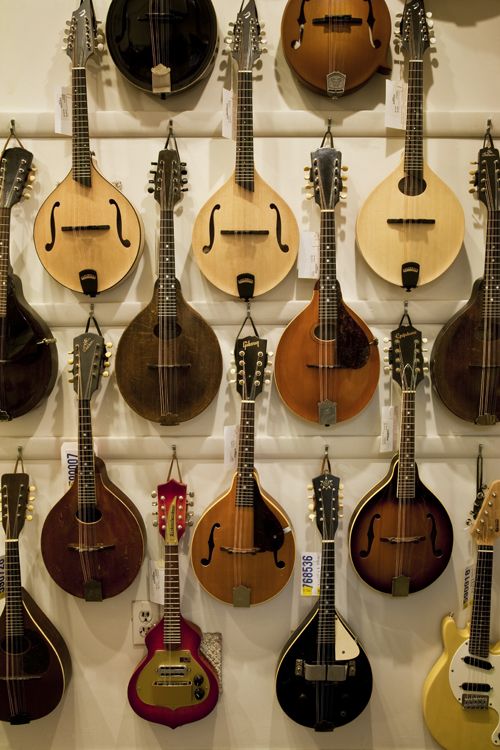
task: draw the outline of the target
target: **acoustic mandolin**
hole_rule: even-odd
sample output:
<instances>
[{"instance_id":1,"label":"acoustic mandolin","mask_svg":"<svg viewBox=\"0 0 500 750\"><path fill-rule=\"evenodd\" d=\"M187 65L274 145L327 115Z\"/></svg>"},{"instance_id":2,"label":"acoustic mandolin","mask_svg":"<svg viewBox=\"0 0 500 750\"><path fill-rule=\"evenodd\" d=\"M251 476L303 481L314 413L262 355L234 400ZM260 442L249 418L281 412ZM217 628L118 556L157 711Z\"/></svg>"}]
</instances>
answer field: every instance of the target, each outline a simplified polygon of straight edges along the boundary
<instances>
[{"instance_id":1,"label":"acoustic mandolin","mask_svg":"<svg viewBox=\"0 0 500 750\"><path fill-rule=\"evenodd\" d=\"M237 364L237 389L242 398L238 445L237 468L230 489L214 502L202 515L193 534L191 556L194 571L202 586L213 596L236 607L245 607L263 602L278 594L290 578L294 565L295 544L290 522L280 507L261 487L254 465L254 435L255 399L262 391L267 361L267 341L256 336L247 336L236 340L235 357Z\"/></svg>"},{"instance_id":2,"label":"acoustic mandolin","mask_svg":"<svg viewBox=\"0 0 500 750\"><path fill-rule=\"evenodd\" d=\"M393 458L387 475L360 501L351 518L349 530L350 556L356 571L365 582L379 591L397 596L406 596L426 587L439 577L446 567L451 555L453 540L453 530L449 516L440 501L420 480L415 459L415 436L416 390L424 376L424 368L421 333L412 324L406 311L398 328L391 332L391 347L389 354L393 378L402 389L399 443L399 450Z\"/></svg>"},{"instance_id":3,"label":"acoustic mandolin","mask_svg":"<svg viewBox=\"0 0 500 750\"><path fill-rule=\"evenodd\" d=\"M336 271L336 241L335 208L340 198L342 187L342 172L341 153L331 146L324 146L312 152L310 176L314 191L314 197L321 210L320 251L320 274L310 304L289 323L282 335L276 351L275 378L278 391L285 404L300 417L324 426L328 426L352 417L362 410L373 396L379 377L379 355L376 340L364 322L344 303Z\"/></svg>"},{"instance_id":4,"label":"acoustic mandolin","mask_svg":"<svg viewBox=\"0 0 500 750\"><path fill-rule=\"evenodd\" d=\"M29 186L34 178L33 153L21 147L14 147L4 150L0 158L0 243L2 250L0 254L0 421L9 420L22 415L34 408L51 392L57 375L58 365L56 341L44 320L29 306L24 298L21 279L13 273L10 263L10 227L12 207L24 197L29 197Z\"/></svg>"},{"instance_id":5,"label":"acoustic mandolin","mask_svg":"<svg viewBox=\"0 0 500 750\"><path fill-rule=\"evenodd\" d=\"M400 164L370 195L359 212L356 228L356 237L359 250L370 267L385 280L409 290L434 280L445 272L459 253L464 238L464 216L462 207L453 192L423 161L423 92L424 88L423 57L431 42L428 26L433 24L425 10L424 0L406 0L400 26L400 44L408 59L408 79L407 112L404 157Z\"/></svg>"},{"instance_id":6,"label":"acoustic mandolin","mask_svg":"<svg viewBox=\"0 0 500 750\"><path fill-rule=\"evenodd\" d=\"M120 191L104 178L95 167L90 150L86 82L86 63L98 48L102 48L91 0L81 0L79 8L73 12L67 33L67 52L72 62L72 168L66 177L45 200L38 212L34 226L35 247L42 265L55 280L70 289L93 296L114 286L123 280L136 264L143 247L143 231L140 218L133 207Z\"/></svg>"},{"instance_id":7,"label":"acoustic mandolin","mask_svg":"<svg viewBox=\"0 0 500 750\"><path fill-rule=\"evenodd\" d=\"M235 171L228 181L205 203L194 221L192 242L194 257L200 269L210 282L226 293L246 299L263 294L277 285L290 271L297 256L299 237L297 223L289 207L281 198L260 176L254 168L252 67L261 54L262 44L255 0L248 0L245 6L243 1L231 33L231 55L238 65L236 159Z\"/></svg>"},{"instance_id":8,"label":"acoustic mandolin","mask_svg":"<svg viewBox=\"0 0 500 750\"><path fill-rule=\"evenodd\" d=\"M127 403L141 416L164 425L173 425L195 417L207 407L217 394L222 376L222 357L215 333L203 319L184 299L179 281L176 276L174 228L174 208L181 196L181 185L187 181L182 175L186 174L185 163L180 162L174 136L169 136L166 146L159 154L154 179L154 195L160 206L160 232L158 262L158 275L152 299L148 306L137 315L122 334L117 351L116 372L118 386Z\"/></svg>"},{"instance_id":9,"label":"acoustic mandolin","mask_svg":"<svg viewBox=\"0 0 500 750\"><path fill-rule=\"evenodd\" d=\"M78 465L77 476L69 489L50 511L42 528L41 549L44 562L50 575L61 588L73 595L89 601L100 601L120 593L130 585L138 573L143 560L145 548L145 527L139 511L126 495L109 480L104 462L94 455L90 401L92 395L98 387L105 365L109 366L109 351L105 353L104 341L100 333L92 333L87 330L74 339L72 367L74 389L78 395Z\"/></svg>"},{"instance_id":10,"label":"acoustic mandolin","mask_svg":"<svg viewBox=\"0 0 500 750\"><path fill-rule=\"evenodd\" d=\"M281 29L284 56L287 62L300 81L319 93L336 98L359 88L379 70L384 72L391 32L391 19L385 0L303 0L288 0L283 15Z\"/></svg>"},{"instance_id":11,"label":"acoustic mandolin","mask_svg":"<svg viewBox=\"0 0 500 750\"><path fill-rule=\"evenodd\" d=\"M5 533L5 606L0 617L0 720L9 722L14 725L25 724L48 715L59 704L71 676L71 662L69 652L61 635L21 584L21 572L19 548L19 536L24 526L25 518L31 521L34 497L30 494L34 489L29 482L29 476L23 470L17 473L17 461L14 473L5 474L1 477L2 523Z\"/></svg>"},{"instance_id":12,"label":"acoustic mandolin","mask_svg":"<svg viewBox=\"0 0 500 750\"><path fill-rule=\"evenodd\" d=\"M297 629L293 632L280 655L276 676L276 694L281 707L292 720L317 732L327 732L351 722L363 711L369 701L372 690L372 673L368 659L358 640L337 610L335 602L335 536L338 528L339 508L339 479L331 473L324 460L320 475L313 480L314 498L314 517L322 539L320 590L319 600Z\"/></svg>"}]
</instances>

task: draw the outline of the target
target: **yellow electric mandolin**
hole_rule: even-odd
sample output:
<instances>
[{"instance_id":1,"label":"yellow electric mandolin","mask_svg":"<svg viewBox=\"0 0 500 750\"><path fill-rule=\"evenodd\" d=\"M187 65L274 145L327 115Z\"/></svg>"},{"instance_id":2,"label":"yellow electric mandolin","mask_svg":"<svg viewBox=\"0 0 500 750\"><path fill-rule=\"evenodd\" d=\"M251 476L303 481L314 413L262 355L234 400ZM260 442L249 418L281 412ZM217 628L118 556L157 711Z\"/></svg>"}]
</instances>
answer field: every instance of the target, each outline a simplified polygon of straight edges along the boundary
<instances>
[{"instance_id":1,"label":"yellow electric mandolin","mask_svg":"<svg viewBox=\"0 0 500 750\"><path fill-rule=\"evenodd\" d=\"M446 750L484 750L500 746L500 643L490 646L490 626L493 562L493 543L500 534L500 480L493 482L471 528L471 533L477 545L476 569L471 620L465 628L459 630L452 616L446 616L442 623L443 652L427 676L423 688L423 708L425 721L434 739Z\"/></svg>"},{"instance_id":2,"label":"yellow electric mandolin","mask_svg":"<svg viewBox=\"0 0 500 750\"><path fill-rule=\"evenodd\" d=\"M200 269L210 282L228 294L246 299L263 294L277 285L290 271L297 256L299 237L297 223L289 207L271 187L262 179L254 168L253 135L252 68L261 53L260 27L254 0L249 0L239 11L232 35L231 52L238 66L236 160L235 171L231 177L202 207L194 224L192 242L194 257Z\"/></svg>"},{"instance_id":3,"label":"yellow electric mandolin","mask_svg":"<svg viewBox=\"0 0 500 750\"><path fill-rule=\"evenodd\" d=\"M35 247L42 265L55 280L72 290L93 296L114 286L123 280L136 264L143 247L143 230L140 218L129 201L96 170L90 151L85 67L88 60L102 46L91 0L81 0L79 8L73 12L67 33L67 52L72 61L72 170L43 203L35 219L34 236Z\"/></svg>"},{"instance_id":4,"label":"yellow electric mandolin","mask_svg":"<svg viewBox=\"0 0 500 750\"><path fill-rule=\"evenodd\" d=\"M371 194L362 207L357 220L356 237L359 250L370 267L385 280L409 290L432 281L444 273L456 258L462 245L464 234L464 216L462 207L452 190L424 163L423 152L423 57L431 42L428 28L432 23L426 14L423 0L406 0L401 23L401 46L409 58L408 73L407 115L404 157L400 164Z\"/></svg>"}]
</instances>

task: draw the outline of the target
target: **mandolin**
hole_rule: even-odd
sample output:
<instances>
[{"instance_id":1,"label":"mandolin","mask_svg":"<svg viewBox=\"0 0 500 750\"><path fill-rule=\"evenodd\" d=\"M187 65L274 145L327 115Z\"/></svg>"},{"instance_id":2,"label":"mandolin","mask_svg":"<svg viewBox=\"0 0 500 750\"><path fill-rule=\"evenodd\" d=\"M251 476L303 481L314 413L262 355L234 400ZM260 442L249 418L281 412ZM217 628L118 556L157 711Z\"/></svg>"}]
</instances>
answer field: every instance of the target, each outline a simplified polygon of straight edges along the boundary
<instances>
[{"instance_id":1,"label":"mandolin","mask_svg":"<svg viewBox=\"0 0 500 750\"><path fill-rule=\"evenodd\" d=\"M125 400L140 416L164 425L173 425L195 417L207 407L217 394L222 374L222 357L215 333L197 312L184 300L180 284L176 277L174 231L174 207L181 197L181 184L187 180L181 175L186 173L185 164L180 162L176 145L159 152L154 183L154 196L160 204L160 234L158 260L158 275L152 299L148 306L137 315L122 334L117 351L116 372L118 386Z\"/></svg>"},{"instance_id":2,"label":"mandolin","mask_svg":"<svg viewBox=\"0 0 500 750\"><path fill-rule=\"evenodd\" d=\"M351 722L361 713L369 701L372 690L372 673L368 659L358 640L337 610L335 603L335 536L338 528L339 508L339 478L331 474L330 467L325 472L325 461L320 475L313 480L315 517L317 526L322 538L320 589L319 601L291 636L280 655L276 676L276 693L281 707L291 719L318 732L327 732Z\"/></svg>"},{"instance_id":3,"label":"mandolin","mask_svg":"<svg viewBox=\"0 0 500 750\"><path fill-rule=\"evenodd\" d=\"M145 91L164 96L185 90L208 75L214 65L218 42L217 21L214 8L210 0L112 0L108 11L106 23L106 35L109 51L115 64L128 81Z\"/></svg>"},{"instance_id":4,"label":"mandolin","mask_svg":"<svg viewBox=\"0 0 500 750\"><path fill-rule=\"evenodd\" d=\"M464 236L464 216L462 207L453 192L423 161L423 57L431 42L428 27L432 22L427 17L423 0L406 0L401 21L401 46L408 58L408 81L407 112L404 157L400 164L370 195L359 212L356 229L357 244L368 265L385 280L409 290L434 280L445 272L458 255Z\"/></svg>"},{"instance_id":5,"label":"mandolin","mask_svg":"<svg viewBox=\"0 0 500 750\"><path fill-rule=\"evenodd\" d=\"M280 507L261 487L254 465L254 434L255 398L262 392L264 373L267 362L267 341L256 336L247 336L236 340L235 353L238 373L237 390L242 398L236 471L230 489L215 501L202 515L193 534L191 556L194 571L202 586L213 596L236 607L245 607L263 602L278 594L290 578L293 569L295 550L294 536L288 519Z\"/></svg>"},{"instance_id":6,"label":"mandolin","mask_svg":"<svg viewBox=\"0 0 500 750\"><path fill-rule=\"evenodd\" d=\"M321 210L320 249L320 275L309 305L292 320L283 333L277 348L275 366L275 378L278 391L285 404L300 417L324 426L328 426L352 417L361 411L373 396L379 377L379 355L376 340L365 323L344 303L336 272L336 244L335 211L342 189L342 174L341 153L331 146L324 146L311 153L310 179L314 187L314 197Z\"/></svg>"},{"instance_id":7,"label":"mandolin","mask_svg":"<svg viewBox=\"0 0 500 750\"><path fill-rule=\"evenodd\" d=\"M470 530L477 546L476 567L471 620L464 629L459 629L451 615L446 616L442 623L443 652L427 676L423 688L423 709L425 721L432 736L445 750L465 750L494 748L500 744L500 643L490 646L491 620L491 607L494 541L500 534L500 509L498 499L500 492L500 481L494 481Z\"/></svg>"},{"instance_id":8,"label":"mandolin","mask_svg":"<svg viewBox=\"0 0 500 750\"><path fill-rule=\"evenodd\" d=\"M45 200L36 217L34 227L34 243L41 263L52 277L67 288L93 296L114 286L123 280L136 264L143 247L143 232L140 218L128 200L96 170L90 151L86 83L86 63L96 50L102 47L91 0L81 0L79 8L73 12L67 33L67 52L72 62L72 168L66 177Z\"/></svg>"},{"instance_id":9,"label":"mandolin","mask_svg":"<svg viewBox=\"0 0 500 750\"><path fill-rule=\"evenodd\" d=\"M6 534L5 547L5 606L0 617L0 720L9 722L14 725L25 724L48 715L59 703L71 676L71 662L69 653L63 638L21 584L21 572L19 548L19 536L26 518L31 521L34 497L28 493L35 489L29 483L29 475L23 472L17 472L17 462L16 471L1 476L2 522Z\"/></svg>"},{"instance_id":10,"label":"mandolin","mask_svg":"<svg viewBox=\"0 0 500 750\"><path fill-rule=\"evenodd\" d=\"M378 71L384 72L391 32L391 19L385 0L304 0L288 0L282 19L281 30L284 56L288 64L300 81L319 93L335 98L359 88Z\"/></svg>"},{"instance_id":11,"label":"mandolin","mask_svg":"<svg viewBox=\"0 0 500 750\"><path fill-rule=\"evenodd\" d=\"M248 0L245 6L243 0L231 37L231 51L238 68L236 158L235 171L228 181L205 203L196 218L193 229L192 245L195 259L200 269L210 282L226 293L246 299L263 294L277 285L290 271L296 259L299 241L298 227L290 208L260 176L254 168L253 138L252 67L261 54L262 47L258 17L254 0Z\"/></svg>"},{"instance_id":12,"label":"mandolin","mask_svg":"<svg viewBox=\"0 0 500 750\"><path fill-rule=\"evenodd\" d=\"M56 342L48 326L36 312L29 306L24 298L21 279L12 272L9 255L11 208L24 197L29 197L30 183L34 179L33 154L21 146L5 149L0 158L0 243L2 250L0 254L0 421L9 420L22 415L34 408L51 392L57 375L58 361Z\"/></svg>"},{"instance_id":13,"label":"mandolin","mask_svg":"<svg viewBox=\"0 0 500 750\"><path fill-rule=\"evenodd\" d=\"M200 650L202 634L198 626L183 617L180 610L180 592L178 543L184 533L188 517L187 506L193 503L188 500L186 485L171 478L166 484L159 485L153 496L158 498L158 523L160 533L164 540L164 554L165 568L163 617L146 635L147 654L134 671L128 686L128 699L134 711L142 718L174 728L203 718L215 708L219 694L218 679L213 667Z\"/></svg>"},{"instance_id":14,"label":"mandolin","mask_svg":"<svg viewBox=\"0 0 500 750\"><path fill-rule=\"evenodd\" d=\"M474 283L470 299L443 327L436 338L431 357L431 374L433 384L444 405L460 418L482 425L493 425L500 419L500 337L500 271L497 267L500 260L500 156L488 130L478 156L478 167L473 180L479 198L487 207L486 249L483 276Z\"/></svg>"},{"instance_id":15,"label":"mandolin","mask_svg":"<svg viewBox=\"0 0 500 750\"><path fill-rule=\"evenodd\" d=\"M43 526L41 538L41 551L47 570L56 583L67 592L88 601L100 601L120 593L130 585L138 573L144 556L145 546L145 527L140 513L127 496L109 480L104 462L94 455L90 401L92 394L98 387L105 366L109 366L109 351L105 353L104 338L98 333L90 333L87 326L86 332L76 337L73 342L72 379L78 398L78 468L75 480L69 489L50 511Z\"/></svg>"},{"instance_id":16,"label":"mandolin","mask_svg":"<svg viewBox=\"0 0 500 750\"><path fill-rule=\"evenodd\" d=\"M416 390L423 377L422 333L413 327L406 311L398 328L391 332L391 347L389 354L393 378L402 388L399 450L393 458L387 475L360 501L351 518L349 533L350 554L354 567L361 578L373 588L393 596L406 596L428 586L441 575L449 561L453 542L453 531L450 519L443 505L420 480L415 459L415 428Z\"/></svg>"}]
</instances>

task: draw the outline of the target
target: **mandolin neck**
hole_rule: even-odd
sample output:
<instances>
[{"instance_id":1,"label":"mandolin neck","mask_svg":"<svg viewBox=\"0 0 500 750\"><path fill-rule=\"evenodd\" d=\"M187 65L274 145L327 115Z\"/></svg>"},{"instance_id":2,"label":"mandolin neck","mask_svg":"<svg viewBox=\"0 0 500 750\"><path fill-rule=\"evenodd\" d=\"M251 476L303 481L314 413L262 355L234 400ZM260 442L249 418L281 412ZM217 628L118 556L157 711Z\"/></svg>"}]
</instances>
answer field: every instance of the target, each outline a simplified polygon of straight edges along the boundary
<instances>
[{"instance_id":1,"label":"mandolin neck","mask_svg":"<svg viewBox=\"0 0 500 750\"><path fill-rule=\"evenodd\" d=\"M8 275L9 271L10 255L10 223L11 209L6 207L0 207L0 245L1 249L0 256L0 318L5 318L7 314Z\"/></svg>"},{"instance_id":2,"label":"mandolin neck","mask_svg":"<svg viewBox=\"0 0 500 750\"><path fill-rule=\"evenodd\" d=\"M238 71L237 117L236 152L235 181L241 187L249 191L254 191L254 161L253 138L253 102L252 71Z\"/></svg>"},{"instance_id":3,"label":"mandolin neck","mask_svg":"<svg viewBox=\"0 0 500 750\"><path fill-rule=\"evenodd\" d=\"M336 326L338 315L338 303L336 267L336 249L335 216L334 209L321 210L320 246L319 304L319 323L327 328Z\"/></svg>"},{"instance_id":4,"label":"mandolin neck","mask_svg":"<svg viewBox=\"0 0 500 750\"><path fill-rule=\"evenodd\" d=\"M335 659L335 623L336 619L335 598L335 544L333 539L323 540L322 547L319 610L317 645L318 649L318 661L323 664L334 663Z\"/></svg>"},{"instance_id":5,"label":"mandolin neck","mask_svg":"<svg viewBox=\"0 0 500 750\"><path fill-rule=\"evenodd\" d=\"M236 507L253 507L254 503L254 435L255 401L242 400L240 421L237 466Z\"/></svg>"},{"instance_id":6,"label":"mandolin neck","mask_svg":"<svg viewBox=\"0 0 500 750\"><path fill-rule=\"evenodd\" d=\"M497 322L500 312L500 211L489 211L488 214L486 240L486 248L484 269L483 298L483 315L486 322ZM492 337L496 338L497 334L496 327L487 326L486 330Z\"/></svg>"},{"instance_id":7,"label":"mandolin neck","mask_svg":"<svg viewBox=\"0 0 500 750\"><path fill-rule=\"evenodd\" d=\"M397 496L399 500L413 500L415 497L415 477L416 473L415 466L415 390L402 390L400 430L399 463L397 483Z\"/></svg>"},{"instance_id":8,"label":"mandolin neck","mask_svg":"<svg viewBox=\"0 0 500 750\"><path fill-rule=\"evenodd\" d=\"M164 598L163 621L163 640L165 649L176 650L181 649L181 625L180 602L179 559L177 544L165 544L164 551Z\"/></svg>"},{"instance_id":9,"label":"mandolin neck","mask_svg":"<svg viewBox=\"0 0 500 750\"><path fill-rule=\"evenodd\" d=\"M78 416L78 516L84 522L91 522L95 520L95 513L97 506L96 491L95 468L90 401L89 399L79 399Z\"/></svg>"},{"instance_id":10,"label":"mandolin neck","mask_svg":"<svg viewBox=\"0 0 500 750\"><path fill-rule=\"evenodd\" d=\"M6 634L7 640L23 636L24 630L20 563L19 556L19 544L17 539L5 540L5 600Z\"/></svg>"},{"instance_id":11,"label":"mandolin neck","mask_svg":"<svg viewBox=\"0 0 500 750\"><path fill-rule=\"evenodd\" d=\"M493 563L493 546L486 544L478 544L472 613L469 643L469 653L478 657L487 658L490 650L490 632L491 598Z\"/></svg>"},{"instance_id":12,"label":"mandolin neck","mask_svg":"<svg viewBox=\"0 0 500 750\"><path fill-rule=\"evenodd\" d=\"M404 160L404 172L411 179L419 180L423 179L423 60L409 60L408 82L407 115Z\"/></svg>"},{"instance_id":13,"label":"mandolin neck","mask_svg":"<svg viewBox=\"0 0 500 750\"><path fill-rule=\"evenodd\" d=\"M176 278L175 255L174 222L173 208L168 208L162 207L160 211L160 231L158 261L158 284L157 293L159 322L176 321L177 312L175 280Z\"/></svg>"},{"instance_id":14,"label":"mandolin neck","mask_svg":"<svg viewBox=\"0 0 500 750\"><path fill-rule=\"evenodd\" d=\"M87 100L86 73L85 67L73 67L72 72L72 176L75 181L86 187L91 187L91 157L89 141L88 109Z\"/></svg>"}]
</instances>

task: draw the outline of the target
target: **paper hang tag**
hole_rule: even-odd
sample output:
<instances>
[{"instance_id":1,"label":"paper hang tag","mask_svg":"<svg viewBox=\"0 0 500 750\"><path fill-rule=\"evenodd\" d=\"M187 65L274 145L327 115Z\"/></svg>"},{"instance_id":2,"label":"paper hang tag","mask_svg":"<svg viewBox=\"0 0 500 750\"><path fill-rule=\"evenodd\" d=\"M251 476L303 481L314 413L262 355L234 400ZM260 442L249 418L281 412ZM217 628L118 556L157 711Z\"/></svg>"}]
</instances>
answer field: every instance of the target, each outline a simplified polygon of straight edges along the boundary
<instances>
[{"instance_id":1,"label":"paper hang tag","mask_svg":"<svg viewBox=\"0 0 500 750\"><path fill-rule=\"evenodd\" d=\"M475 574L475 563L473 562L465 567L464 574L464 584L463 593L462 608L465 609L473 604L473 598Z\"/></svg>"},{"instance_id":2,"label":"paper hang tag","mask_svg":"<svg viewBox=\"0 0 500 750\"><path fill-rule=\"evenodd\" d=\"M72 134L72 94L70 86L62 86L56 90L55 95L54 124L54 133L71 136Z\"/></svg>"},{"instance_id":3,"label":"paper hang tag","mask_svg":"<svg viewBox=\"0 0 500 750\"><path fill-rule=\"evenodd\" d=\"M165 569L162 561L158 560L149 560L149 601L162 605L164 604L164 581Z\"/></svg>"},{"instance_id":4,"label":"paper hang tag","mask_svg":"<svg viewBox=\"0 0 500 750\"><path fill-rule=\"evenodd\" d=\"M5 555L1 555L0 558L0 599L4 598L5 594Z\"/></svg>"},{"instance_id":5,"label":"paper hang tag","mask_svg":"<svg viewBox=\"0 0 500 750\"><path fill-rule=\"evenodd\" d=\"M396 81L386 80L385 124L386 128L405 130L406 126L407 100L407 84L402 80Z\"/></svg>"},{"instance_id":6,"label":"paper hang tag","mask_svg":"<svg viewBox=\"0 0 500 750\"><path fill-rule=\"evenodd\" d=\"M320 244L319 233L315 231L300 231L300 242L297 263L298 278L302 278L315 279L319 278L320 264Z\"/></svg>"},{"instance_id":7,"label":"paper hang tag","mask_svg":"<svg viewBox=\"0 0 500 750\"><path fill-rule=\"evenodd\" d=\"M306 552L301 554L301 596L318 596L320 592L320 555L316 552Z\"/></svg>"},{"instance_id":8,"label":"paper hang tag","mask_svg":"<svg viewBox=\"0 0 500 750\"><path fill-rule=\"evenodd\" d=\"M224 467L227 469L235 469L237 464L237 452L239 437L239 425L231 425L229 426L224 426Z\"/></svg>"},{"instance_id":9,"label":"paper hang tag","mask_svg":"<svg viewBox=\"0 0 500 750\"><path fill-rule=\"evenodd\" d=\"M383 406L381 412L380 452L389 452L395 450L397 431L397 407L393 405Z\"/></svg>"},{"instance_id":10,"label":"paper hang tag","mask_svg":"<svg viewBox=\"0 0 500 750\"><path fill-rule=\"evenodd\" d=\"M61 461L66 473L68 484L71 485L75 478L78 465L78 442L64 442L61 446ZM98 450L96 441L94 439L94 452L97 456Z\"/></svg>"},{"instance_id":11,"label":"paper hang tag","mask_svg":"<svg viewBox=\"0 0 500 750\"><path fill-rule=\"evenodd\" d=\"M233 139L233 91L225 88L223 88L222 95L222 138Z\"/></svg>"}]
</instances>

